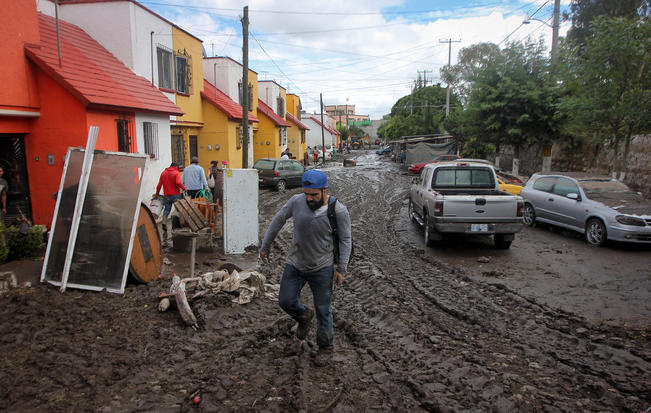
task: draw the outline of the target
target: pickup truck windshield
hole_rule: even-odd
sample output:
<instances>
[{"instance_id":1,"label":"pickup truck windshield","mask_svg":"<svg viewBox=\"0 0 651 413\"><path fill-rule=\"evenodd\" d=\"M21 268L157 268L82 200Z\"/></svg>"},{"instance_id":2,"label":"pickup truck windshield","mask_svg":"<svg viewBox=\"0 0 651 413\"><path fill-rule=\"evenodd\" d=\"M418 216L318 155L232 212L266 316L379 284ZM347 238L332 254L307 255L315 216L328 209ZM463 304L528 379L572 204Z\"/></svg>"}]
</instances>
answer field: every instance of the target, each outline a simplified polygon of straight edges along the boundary
<instances>
[{"instance_id":1,"label":"pickup truck windshield","mask_svg":"<svg viewBox=\"0 0 651 413\"><path fill-rule=\"evenodd\" d=\"M493 180L493 175L490 169L486 168L467 168L452 167L448 168L436 168L435 175L432 181L432 188L494 188L495 184Z\"/></svg>"}]
</instances>

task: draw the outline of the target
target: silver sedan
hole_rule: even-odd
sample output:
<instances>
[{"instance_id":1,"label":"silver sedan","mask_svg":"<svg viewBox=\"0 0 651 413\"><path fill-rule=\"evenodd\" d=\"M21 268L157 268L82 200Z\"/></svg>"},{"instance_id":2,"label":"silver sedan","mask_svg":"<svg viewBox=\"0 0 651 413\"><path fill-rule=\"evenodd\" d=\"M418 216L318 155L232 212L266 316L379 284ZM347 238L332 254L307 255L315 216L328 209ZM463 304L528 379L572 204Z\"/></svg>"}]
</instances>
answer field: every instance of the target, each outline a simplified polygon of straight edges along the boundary
<instances>
[{"instance_id":1,"label":"silver sedan","mask_svg":"<svg viewBox=\"0 0 651 413\"><path fill-rule=\"evenodd\" d=\"M608 240L628 242L651 243L651 201L632 191L624 184L610 177L574 172L562 172L564 173L534 174L520 193L525 200L523 219L525 225L534 226L536 221L547 223L570 229L584 234L587 242L600 247Z\"/></svg>"}]
</instances>

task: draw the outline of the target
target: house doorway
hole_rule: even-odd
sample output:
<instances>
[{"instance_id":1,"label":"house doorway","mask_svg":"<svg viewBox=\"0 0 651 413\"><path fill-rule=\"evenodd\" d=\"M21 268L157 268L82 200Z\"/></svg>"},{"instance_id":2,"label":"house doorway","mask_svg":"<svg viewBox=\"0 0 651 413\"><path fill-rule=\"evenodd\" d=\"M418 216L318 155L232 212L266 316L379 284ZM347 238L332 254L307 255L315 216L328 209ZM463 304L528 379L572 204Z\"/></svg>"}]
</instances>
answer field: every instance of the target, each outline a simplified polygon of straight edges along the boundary
<instances>
[{"instance_id":1,"label":"house doorway","mask_svg":"<svg viewBox=\"0 0 651 413\"><path fill-rule=\"evenodd\" d=\"M174 134L171 135L172 157L172 161L177 163L179 166L184 167L186 164L184 154L183 135Z\"/></svg>"},{"instance_id":2,"label":"house doorway","mask_svg":"<svg viewBox=\"0 0 651 413\"><path fill-rule=\"evenodd\" d=\"M7 214L5 215L4 222L6 226L16 224L17 220L23 216L32 222L31 200L29 190L24 139L24 135L8 134L0 134L0 165L4 171L4 179L8 182L7 197Z\"/></svg>"}]
</instances>

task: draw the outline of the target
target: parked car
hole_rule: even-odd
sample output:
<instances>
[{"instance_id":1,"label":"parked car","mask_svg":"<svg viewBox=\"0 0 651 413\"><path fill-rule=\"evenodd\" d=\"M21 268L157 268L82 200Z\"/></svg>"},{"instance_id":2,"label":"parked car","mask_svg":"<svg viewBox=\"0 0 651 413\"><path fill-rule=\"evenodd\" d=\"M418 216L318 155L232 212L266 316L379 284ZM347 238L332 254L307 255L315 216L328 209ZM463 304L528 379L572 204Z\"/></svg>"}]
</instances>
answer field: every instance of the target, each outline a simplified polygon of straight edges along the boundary
<instances>
[{"instance_id":1,"label":"parked car","mask_svg":"<svg viewBox=\"0 0 651 413\"><path fill-rule=\"evenodd\" d=\"M258 170L259 176L259 185L273 188L282 191L288 187L297 186L301 186L301 182L302 176L305 171L304 165L294 160L283 159L279 158L263 158L254 163L253 168Z\"/></svg>"},{"instance_id":2,"label":"parked car","mask_svg":"<svg viewBox=\"0 0 651 413\"><path fill-rule=\"evenodd\" d=\"M516 195L520 195L521 192L523 188L523 186L521 185L510 183L505 182L502 177L498 174L497 177L499 185L500 190Z\"/></svg>"},{"instance_id":3,"label":"parked car","mask_svg":"<svg viewBox=\"0 0 651 413\"><path fill-rule=\"evenodd\" d=\"M388 154L392 152L392 149L390 145L388 145L376 151L376 154L381 155L383 155Z\"/></svg>"},{"instance_id":4,"label":"parked car","mask_svg":"<svg viewBox=\"0 0 651 413\"><path fill-rule=\"evenodd\" d=\"M382 142L378 139L376 139L374 143L379 146L381 143Z\"/></svg>"},{"instance_id":5,"label":"parked car","mask_svg":"<svg viewBox=\"0 0 651 413\"><path fill-rule=\"evenodd\" d=\"M610 177L574 172L535 174L529 179L521 194L525 200L523 219L524 225L533 226L538 221L555 225L582 233L589 244L601 247L607 240L630 242L651 243L651 201L632 191L624 184Z\"/></svg>"},{"instance_id":6,"label":"parked car","mask_svg":"<svg viewBox=\"0 0 651 413\"><path fill-rule=\"evenodd\" d=\"M413 164L409 166L408 170L412 173L418 175L420 174L422 169L426 164L430 163L434 163L444 161L449 161L459 159L459 156L456 155L446 154L436 156L432 161Z\"/></svg>"},{"instance_id":7,"label":"parked car","mask_svg":"<svg viewBox=\"0 0 651 413\"><path fill-rule=\"evenodd\" d=\"M460 160L426 164L420 178L415 178L410 190L408 214L411 220L424 228L425 244L430 245L435 241L441 241L445 234L454 233L473 235L493 235L495 246L501 249L509 248L517 232L522 229L522 220L523 202L520 196L511 195L499 190L494 168L489 164L482 162L461 161Z\"/></svg>"}]
</instances>

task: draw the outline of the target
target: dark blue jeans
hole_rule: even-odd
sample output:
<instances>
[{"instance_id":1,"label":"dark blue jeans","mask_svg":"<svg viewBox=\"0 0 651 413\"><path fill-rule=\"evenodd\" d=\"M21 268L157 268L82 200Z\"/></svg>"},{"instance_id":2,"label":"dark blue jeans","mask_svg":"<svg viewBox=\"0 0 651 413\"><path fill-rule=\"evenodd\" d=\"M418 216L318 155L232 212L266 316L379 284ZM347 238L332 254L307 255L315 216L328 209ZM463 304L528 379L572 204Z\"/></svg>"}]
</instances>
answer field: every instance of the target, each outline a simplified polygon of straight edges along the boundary
<instances>
[{"instance_id":1,"label":"dark blue jeans","mask_svg":"<svg viewBox=\"0 0 651 413\"><path fill-rule=\"evenodd\" d=\"M165 195L163 198L164 212L164 216L168 216L170 214L171 208L173 203L181 199L182 199L182 194L177 194L179 195Z\"/></svg>"},{"instance_id":2,"label":"dark blue jeans","mask_svg":"<svg viewBox=\"0 0 651 413\"><path fill-rule=\"evenodd\" d=\"M300 271L290 264L286 264L281 281L279 295L279 304L281 308L296 320L298 321L306 310L306 308L300 301L300 293L305 284L308 283L312 291L317 321L317 346L324 347L332 346L333 342L333 320L331 307L334 275L334 266L329 266L314 272L305 273Z\"/></svg>"}]
</instances>

